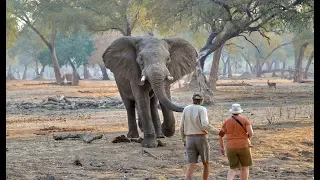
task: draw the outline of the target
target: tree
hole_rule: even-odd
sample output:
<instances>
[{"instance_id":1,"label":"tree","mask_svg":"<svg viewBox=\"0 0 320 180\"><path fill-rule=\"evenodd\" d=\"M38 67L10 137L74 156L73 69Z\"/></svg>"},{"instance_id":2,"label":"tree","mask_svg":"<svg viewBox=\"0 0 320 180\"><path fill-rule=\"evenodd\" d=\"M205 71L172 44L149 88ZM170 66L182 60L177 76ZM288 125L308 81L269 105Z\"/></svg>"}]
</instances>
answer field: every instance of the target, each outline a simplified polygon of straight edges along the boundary
<instances>
[{"instance_id":1,"label":"tree","mask_svg":"<svg viewBox=\"0 0 320 180\"><path fill-rule=\"evenodd\" d=\"M28 27L34 31L41 39L50 51L52 59L52 63L57 83L62 83L63 79L61 77L60 71L59 64L56 53L56 38L58 31L67 32L70 28L77 29L81 26L80 22L86 20L87 16L79 16L71 7L69 1L59 0L52 1L44 0L30 0L26 1L14 0L10 0L6 2L14 8L12 14L23 24L21 25Z\"/></svg>"},{"instance_id":2,"label":"tree","mask_svg":"<svg viewBox=\"0 0 320 180\"><path fill-rule=\"evenodd\" d=\"M311 63L314 57L314 51L313 49L308 59L308 62L306 66L303 78L306 79L308 78L308 71Z\"/></svg>"},{"instance_id":3,"label":"tree","mask_svg":"<svg viewBox=\"0 0 320 180\"><path fill-rule=\"evenodd\" d=\"M38 66L38 59L36 58L36 54L44 47L38 39L36 34L28 29L24 28L18 34L16 43L9 49L8 48L8 53L10 57L20 56L18 58L20 64L23 64L25 68L23 77L25 77L27 69L27 68L30 64L34 62L36 66L35 69L36 75L39 75Z\"/></svg>"},{"instance_id":4,"label":"tree","mask_svg":"<svg viewBox=\"0 0 320 180\"><path fill-rule=\"evenodd\" d=\"M154 2L159 5L168 7L168 9L164 15L155 17L154 18L159 19L158 24L167 19L170 21L176 20L177 21L182 21L197 22L195 23L191 23L199 26L200 27L206 27L211 29L211 35L214 31L215 26L217 34L209 44L201 50L206 51L204 55L201 52L202 58L197 58L201 60L219 48L229 40L234 37L241 36L246 40L247 40L244 35L255 31L259 31L260 35L268 39L264 32L275 30L280 30L287 25L295 26L305 24L307 18L313 14L313 1L309 0L297 0L293 1L289 0L270 0L266 1L254 0L236 0L238 1L228 0L224 1L218 0L196 1L192 0L174 1L163 0ZM306 8L304 12L300 11L299 6Z\"/></svg>"},{"instance_id":5,"label":"tree","mask_svg":"<svg viewBox=\"0 0 320 180\"><path fill-rule=\"evenodd\" d=\"M6 4L6 47L7 49L11 47L14 43L16 39L18 32L18 26L17 19L12 13L13 9L14 8L7 3Z\"/></svg>"},{"instance_id":6,"label":"tree","mask_svg":"<svg viewBox=\"0 0 320 180\"><path fill-rule=\"evenodd\" d=\"M96 64L98 64L103 76L103 80L107 80L111 79L109 78L107 73L106 68L103 61L102 60L102 55L108 46L116 39L122 36L122 34L118 32L103 32L105 33L100 33L96 34L93 36L94 48L97 50L93 52L93 53L89 58L89 65L93 66Z\"/></svg>"},{"instance_id":7,"label":"tree","mask_svg":"<svg viewBox=\"0 0 320 180\"><path fill-rule=\"evenodd\" d=\"M296 34L294 38L293 37L294 41L295 57L295 71L293 80L294 82L298 82L302 81L303 75L302 62L305 57L305 52L308 46L312 46L314 41L313 32L308 29L305 29L305 30L301 32Z\"/></svg>"},{"instance_id":8,"label":"tree","mask_svg":"<svg viewBox=\"0 0 320 180\"><path fill-rule=\"evenodd\" d=\"M43 78L43 74L46 66L52 66L52 62L51 53L48 48L45 48L43 49L36 54L37 58L41 64L42 66L40 73L40 77Z\"/></svg>"},{"instance_id":9,"label":"tree","mask_svg":"<svg viewBox=\"0 0 320 180\"><path fill-rule=\"evenodd\" d=\"M93 41L88 33L85 32L79 33L72 31L70 35L62 34L58 35L56 45L57 43L57 51L56 49L58 59L60 59L63 61L62 64L70 64L74 72L75 70L76 74L78 74L76 68L79 68L82 64L85 68L86 67L88 63L88 57L92 55L92 54L95 50L93 43ZM78 77L80 79L79 74Z\"/></svg>"},{"instance_id":10,"label":"tree","mask_svg":"<svg viewBox=\"0 0 320 180\"><path fill-rule=\"evenodd\" d=\"M141 6L142 0L126 0L114 1L94 0L90 1L82 0L72 0L70 5L74 8L74 12L80 14L84 16L90 17L90 19L84 19L83 23L89 31L96 33L96 34L100 32L102 34L105 32L115 31L120 32L124 36L131 36L134 29L138 24L140 19L140 15L143 15L142 11L144 11ZM102 72L104 81L109 79L107 71L101 57L102 52L97 59L90 59L97 62ZM148 23L140 23L140 28L142 24L146 25ZM107 46L103 48L105 49Z\"/></svg>"},{"instance_id":11,"label":"tree","mask_svg":"<svg viewBox=\"0 0 320 180\"><path fill-rule=\"evenodd\" d=\"M111 30L115 30L121 32L125 36L131 36L132 32L136 25L139 20L139 14L141 7L142 0L123 0L115 1L93 0L89 1L85 0L77 0L73 1L72 6L78 10L78 13L83 13L87 15L90 15L91 19L84 22L90 31L97 32L103 32Z\"/></svg>"}]
</instances>

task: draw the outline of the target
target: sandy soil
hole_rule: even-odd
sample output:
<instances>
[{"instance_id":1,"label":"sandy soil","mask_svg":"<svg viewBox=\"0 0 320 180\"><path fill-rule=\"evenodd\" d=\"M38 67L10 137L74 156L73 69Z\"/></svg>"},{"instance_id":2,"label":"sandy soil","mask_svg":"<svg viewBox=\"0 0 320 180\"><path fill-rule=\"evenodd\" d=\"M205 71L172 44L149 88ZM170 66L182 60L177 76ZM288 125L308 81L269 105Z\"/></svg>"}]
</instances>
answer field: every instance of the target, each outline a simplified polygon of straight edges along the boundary
<instances>
[{"instance_id":1,"label":"sandy soil","mask_svg":"<svg viewBox=\"0 0 320 180\"><path fill-rule=\"evenodd\" d=\"M36 108L16 108L7 105L6 126L7 139L6 168L7 179L40 179L50 175L60 179L184 179L186 168L184 150L178 132L171 138L160 139L166 146L153 149L142 148L139 143L112 143L114 137L127 134L126 109L116 108L101 109L93 108L82 108L73 110ZM210 123L219 128L223 119L229 115L228 110L232 103L239 102L245 110L244 115L248 117L253 123L255 134L252 138L254 166L250 167L250 179L314 179L314 149L314 121L313 116L314 92L312 84L297 84L287 80L275 79L270 80L277 83L277 91L270 90L266 84L267 79L253 79L244 81L253 86L218 86L214 105L207 106ZM6 86L7 103L40 102L48 97L61 96L68 96L101 99L108 97L120 98L114 81L81 81L79 87L53 85L46 81L7 81ZM225 179L228 168L227 157L220 155L218 137L209 135L210 147L211 165L210 179ZM55 141L52 136L60 133L82 133L103 134L103 137L88 144L78 139L70 139ZM184 88L172 90L173 101L183 105L189 104L192 93L198 89L188 90ZM195 179L202 179L202 166L198 164L195 174ZM243 80L219 80L218 83L241 83ZM180 113L175 113L177 125L180 119ZM75 164L76 159L81 165Z\"/></svg>"}]
</instances>

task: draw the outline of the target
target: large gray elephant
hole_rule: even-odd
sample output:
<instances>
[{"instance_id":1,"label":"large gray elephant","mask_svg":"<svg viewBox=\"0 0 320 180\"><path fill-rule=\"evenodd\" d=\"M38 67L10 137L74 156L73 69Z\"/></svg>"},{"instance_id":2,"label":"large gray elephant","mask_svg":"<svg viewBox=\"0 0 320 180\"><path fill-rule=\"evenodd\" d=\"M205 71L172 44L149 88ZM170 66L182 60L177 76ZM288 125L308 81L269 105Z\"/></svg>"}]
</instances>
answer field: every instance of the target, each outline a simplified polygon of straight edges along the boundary
<instances>
[{"instance_id":1,"label":"large gray elephant","mask_svg":"<svg viewBox=\"0 0 320 180\"><path fill-rule=\"evenodd\" d=\"M170 88L170 84L186 74L190 73L195 70L197 53L195 48L187 41L181 38L174 38L158 39L152 36L145 36L143 37L123 37L116 40L107 48L102 57L106 67L114 73L115 80L123 102L127 111L129 131L127 137L135 138L139 136L135 114L135 108L142 122L144 137L142 144L145 147L156 147L157 143L156 138L165 136L169 137L173 135L175 131L175 119L172 111L183 112L183 107L177 105L171 102ZM163 121L162 126L159 118L157 106L159 100L163 115Z\"/></svg>"}]
</instances>

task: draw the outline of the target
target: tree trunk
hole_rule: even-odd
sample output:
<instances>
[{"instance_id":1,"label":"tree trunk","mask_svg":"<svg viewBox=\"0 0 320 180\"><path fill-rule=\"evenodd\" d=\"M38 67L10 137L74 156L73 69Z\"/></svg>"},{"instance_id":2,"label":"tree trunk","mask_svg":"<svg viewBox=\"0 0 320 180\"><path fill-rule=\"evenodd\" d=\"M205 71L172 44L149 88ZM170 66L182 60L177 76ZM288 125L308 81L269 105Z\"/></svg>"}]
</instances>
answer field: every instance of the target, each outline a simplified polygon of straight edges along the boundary
<instances>
[{"instance_id":1,"label":"tree trunk","mask_svg":"<svg viewBox=\"0 0 320 180\"><path fill-rule=\"evenodd\" d=\"M29 65L24 65L24 71L23 75L22 80L26 80L27 66Z\"/></svg>"},{"instance_id":2,"label":"tree trunk","mask_svg":"<svg viewBox=\"0 0 320 180\"><path fill-rule=\"evenodd\" d=\"M307 42L306 42L301 46L300 51L296 65L295 69L294 82L298 82L302 80L303 73L302 66L302 61L304 57L304 53L306 48L309 43Z\"/></svg>"},{"instance_id":3,"label":"tree trunk","mask_svg":"<svg viewBox=\"0 0 320 180\"><path fill-rule=\"evenodd\" d=\"M240 51L239 51L243 58L246 62L246 65L248 65L250 69L250 73L254 73L254 69L250 63L249 60L249 51L248 53L248 57L247 57ZM247 72L249 72L248 70Z\"/></svg>"},{"instance_id":4,"label":"tree trunk","mask_svg":"<svg viewBox=\"0 0 320 180\"><path fill-rule=\"evenodd\" d=\"M210 32L212 33L208 36L207 41L204 47L201 48L200 51L201 52L209 48L212 43L213 40L217 34L217 32ZM205 60L206 60L206 56L203 56L200 60L200 66L202 69L203 71Z\"/></svg>"},{"instance_id":5,"label":"tree trunk","mask_svg":"<svg viewBox=\"0 0 320 180\"><path fill-rule=\"evenodd\" d=\"M255 68L256 72L256 76L258 77L261 77L262 72L260 62L260 58L257 58L256 69Z\"/></svg>"},{"instance_id":6,"label":"tree trunk","mask_svg":"<svg viewBox=\"0 0 320 180\"><path fill-rule=\"evenodd\" d=\"M308 71L313 58L314 58L314 50L313 50L309 57L308 62L305 69L304 75L304 79L307 79L308 75Z\"/></svg>"},{"instance_id":7,"label":"tree trunk","mask_svg":"<svg viewBox=\"0 0 320 180\"><path fill-rule=\"evenodd\" d=\"M270 66L270 68L269 66L270 70L272 70L272 77L276 77L275 70L279 68L275 68L277 67L276 63L277 65L277 61L273 61ZM272 67L274 63L274 67L272 68Z\"/></svg>"},{"instance_id":8,"label":"tree trunk","mask_svg":"<svg viewBox=\"0 0 320 180\"><path fill-rule=\"evenodd\" d=\"M69 57L68 60L73 70L73 72L75 72L78 78L79 81L81 79L74 64Z\"/></svg>"},{"instance_id":9,"label":"tree trunk","mask_svg":"<svg viewBox=\"0 0 320 180\"><path fill-rule=\"evenodd\" d=\"M58 60L56 54L55 44L56 34L58 33L54 32L52 38L49 48L51 52L52 58L53 67L55 75L56 80L58 84L59 84L63 83L63 79L60 72L60 68Z\"/></svg>"},{"instance_id":10,"label":"tree trunk","mask_svg":"<svg viewBox=\"0 0 320 180\"><path fill-rule=\"evenodd\" d=\"M40 73L40 77L43 78L43 75L46 65L43 65L41 70Z\"/></svg>"},{"instance_id":11,"label":"tree trunk","mask_svg":"<svg viewBox=\"0 0 320 180\"><path fill-rule=\"evenodd\" d=\"M101 69L103 77L103 80L110 80L110 78L108 76L105 65L103 64L99 64L99 66Z\"/></svg>"},{"instance_id":12,"label":"tree trunk","mask_svg":"<svg viewBox=\"0 0 320 180\"><path fill-rule=\"evenodd\" d=\"M225 61L222 60L224 66L223 67L223 76L226 76L227 72L227 67L228 59ZM228 56L228 58L229 58L229 57Z\"/></svg>"},{"instance_id":13,"label":"tree trunk","mask_svg":"<svg viewBox=\"0 0 320 180\"><path fill-rule=\"evenodd\" d=\"M37 64L39 64L38 60L35 61L36 65L35 70L36 76L39 76L40 74L39 69L39 65Z\"/></svg>"},{"instance_id":14,"label":"tree trunk","mask_svg":"<svg viewBox=\"0 0 320 180\"><path fill-rule=\"evenodd\" d=\"M210 73L209 84L212 90L212 91L216 91L216 81L218 80L218 76L219 64L222 50L223 46L221 46L221 47L217 49L214 53L213 60Z\"/></svg>"},{"instance_id":15,"label":"tree trunk","mask_svg":"<svg viewBox=\"0 0 320 180\"><path fill-rule=\"evenodd\" d=\"M228 68L228 78L231 78L232 76L231 63L229 56L227 60Z\"/></svg>"},{"instance_id":16,"label":"tree trunk","mask_svg":"<svg viewBox=\"0 0 320 180\"><path fill-rule=\"evenodd\" d=\"M73 70L72 76L72 80L71 85L74 86L78 86L79 84L79 76L76 70Z\"/></svg>"},{"instance_id":17,"label":"tree trunk","mask_svg":"<svg viewBox=\"0 0 320 180\"><path fill-rule=\"evenodd\" d=\"M246 66L245 71L251 73L249 69L249 66L246 62Z\"/></svg>"},{"instance_id":18,"label":"tree trunk","mask_svg":"<svg viewBox=\"0 0 320 180\"><path fill-rule=\"evenodd\" d=\"M63 78L61 77L60 68L57 58L56 54L55 43L57 33L57 29L56 29L53 27L51 35L51 42L48 41L39 30L34 27L32 23L28 20L26 20L19 18L23 21L39 36L46 45L50 51L52 56L52 65L54 70L56 81L59 84L63 83Z\"/></svg>"},{"instance_id":19,"label":"tree trunk","mask_svg":"<svg viewBox=\"0 0 320 180\"><path fill-rule=\"evenodd\" d=\"M11 65L9 65L8 72L8 76L11 75L12 77L12 72Z\"/></svg>"},{"instance_id":20,"label":"tree trunk","mask_svg":"<svg viewBox=\"0 0 320 180\"><path fill-rule=\"evenodd\" d=\"M17 75L17 79L22 79L20 77L20 73L19 68L15 68L15 71L14 71Z\"/></svg>"},{"instance_id":21,"label":"tree trunk","mask_svg":"<svg viewBox=\"0 0 320 180\"><path fill-rule=\"evenodd\" d=\"M89 75L88 64L85 64L83 65L84 69L84 79L89 79Z\"/></svg>"},{"instance_id":22,"label":"tree trunk","mask_svg":"<svg viewBox=\"0 0 320 180\"><path fill-rule=\"evenodd\" d=\"M7 78L5 79L10 80L16 80L16 79L13 75L11 65L9 65Z\"/></svg>"},{"instance_id":23,"label":"tree trunk","mask_svg":"<svg viewBox=\"0 0 320 180\"><path fill-rule=\"evenodd\" d=\"M275 62L275 69L279 69L280 65L280 61L277 59Z\"/></svg>"}]
</instances>

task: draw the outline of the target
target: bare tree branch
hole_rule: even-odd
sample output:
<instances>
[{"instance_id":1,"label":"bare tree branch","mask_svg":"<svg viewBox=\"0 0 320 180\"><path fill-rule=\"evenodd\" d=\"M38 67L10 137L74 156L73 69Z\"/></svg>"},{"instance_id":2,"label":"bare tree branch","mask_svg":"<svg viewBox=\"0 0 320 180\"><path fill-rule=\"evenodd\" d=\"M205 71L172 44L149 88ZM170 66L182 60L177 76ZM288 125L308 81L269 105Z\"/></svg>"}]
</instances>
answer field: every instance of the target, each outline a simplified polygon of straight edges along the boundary
<instances>
[{"instance_id":1,"label":"bare tree branch","mask_svg":"<svg viewBox=\"0 0 320 180\"><path fill-rule=\"evenodd\" d=\"M294 41L289 41L291 42L284 43L280 45L279 45L270 52L265 58L263 56L262 58L264 59L264 63L271 55L271 54L281 47L284 46L285 46L292 43Z\"/></svg>"},{"instance_id":2,"label":"bare tree branch","mask_svg":"<svg viewBox=\"0 0 320 180\"><path fill-rule=\"evenodd\" d=\"M24 22L35 32L37 32L35 33L39 35L39 36L48 47L51 51L52 47L51 44L49 42L39 30L34 27L26 15L24 16L26 17L23 17L17 14L13 13L14 15Z\"/></svg>"},{"instance_id":3,"label":"bare tree branch","mask_svg":"<svg viewBox=\"0 0 320 180\"><path fill-rule=\"evenodd\" d=\"M100 32L112 30L116 30L120 32L121 32L121 35L122 33L125 37L125 33L123 29L117 27L113 27L107 28L97 29L92 27L88 28L92 31L96 32Z\"/></svg>"},{"instance_id":4,"label":"bare tree branch","mask_svg":"<svg viewBox=\"0 0 320 180\"><path fill-rule=\"evenodd\" d=\"M242 35L237 35L240 36L241 36L245 38L245 40L246 40L252 44L256 49L258 52L260 57L262 58L260 51L256 45L251 41L249 39L248 40L246 36Z\"/></svg>"},{"instance_id":5,"label":"bare tree branch","mask_svg":"<svg viewBox=\"0 0 320 180\"><path fill-rule=\"evenodd\" d=\"M233 45L239 48L244 49L244 47L242 46L240 46L234 43L227 43L229 44L225 44L224 46L228 46Z\"/></svg>"},{"instance_id":6,"label":"bare tree branch","mask_svg":"<svg viewBox=\"0 0 320 180\"><path fill-rule=\"evenodd\" d=\"M243 57L245 61L246 61L250 68L251 72L253 71L252 65L250 63L248 58L247 60L247 57L240 51L237 52L241 52L240 53Z\"/></svg>"},{"instance_id":7,"label":"bare tree branch","mask_svg":"<svg viewBox=\"0 0 320 180\"><path fill-rule=\"evenodd\" d=\"M269 45L270 45L270 41L271 39L267 36L264 34L265 33L260 30L257 31L261 34L260 35L267 39Z\"/></svg>"},{"instance_id":8,"label":"bare tree branch","mask_svg":"<svg viewBox=\"0 0 320 180\"><path fill-rule=\"evenodd\" d=\"M138 19L138 16L140 12L138 11L135 16L133 21L131 25L131 29L134 29L136 23Z\"/></svg>"},{"instance_id":9,"label":"bare tree branch","mask_svg":"<svg viewBox=\"0 0 320 180\"><path fill-rule=\"evenodd\" d=\"M265 24L267 23L273 18L282 12L286 9L290 9L290 8L303 2L305 0L296 0L296 1L286 7L285 8L285 9L278 10L265 19L263 19L261 23L260 23L256 26L254 27L250 27L250 25L247 29L250 31L256 31ZM249 24L251 24L256 21L260 19L266 15L266 13L270 13L269 12L273 9L277 7L275 6L273 7L266 11L267 12L263 14L262 14L255 19L249 22Z\"/></svg>"}]
</instances>

